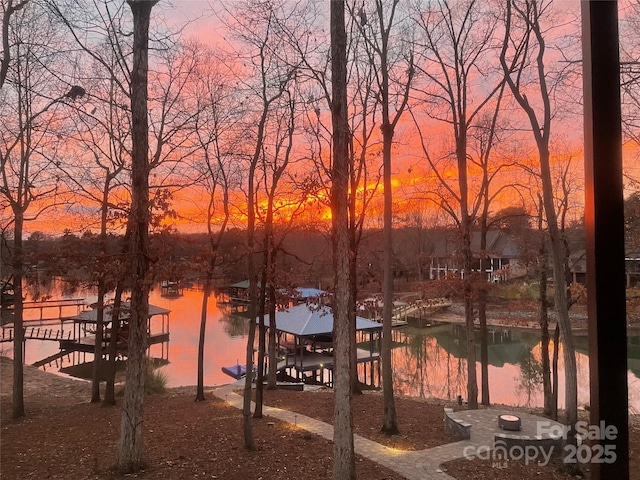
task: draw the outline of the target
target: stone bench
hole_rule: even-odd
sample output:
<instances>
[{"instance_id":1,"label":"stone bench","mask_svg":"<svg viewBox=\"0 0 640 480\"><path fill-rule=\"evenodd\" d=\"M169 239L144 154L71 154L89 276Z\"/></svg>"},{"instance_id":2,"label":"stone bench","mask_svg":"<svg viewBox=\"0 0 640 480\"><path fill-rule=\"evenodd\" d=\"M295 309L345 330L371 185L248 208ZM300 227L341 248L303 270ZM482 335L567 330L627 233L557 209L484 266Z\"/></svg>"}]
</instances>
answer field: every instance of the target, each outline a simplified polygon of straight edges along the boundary
<instances>
[{"instance_id":1,"label":"stone bench","mask_svg":"<svg viewBox=\"0 0 640 480\"><path fill-rule=\"evenodd\" d=\"M547 435L524 435L499 433L494 435L494 447L501 446L508 450L514 447L520 447L525 448L528 446L533 446L538 448L542 448L546 450L553 448L553 451L562 451L563 439L560 437L555 437Z\"/></svg>"},{"instance_id":2,"label":"stone bench","mask_svg":"<svg viewBox=\"0 0 640 480\"><path fill-rule=\"evenodd\" d=\"M449 434L458 438L467 440L470 439L471 434L470 430L472 425L468 423L453 417L453 410L450 408L444 408L445 417L444 418L445 427L445 431Z\"/></svg>"}]
</instances>

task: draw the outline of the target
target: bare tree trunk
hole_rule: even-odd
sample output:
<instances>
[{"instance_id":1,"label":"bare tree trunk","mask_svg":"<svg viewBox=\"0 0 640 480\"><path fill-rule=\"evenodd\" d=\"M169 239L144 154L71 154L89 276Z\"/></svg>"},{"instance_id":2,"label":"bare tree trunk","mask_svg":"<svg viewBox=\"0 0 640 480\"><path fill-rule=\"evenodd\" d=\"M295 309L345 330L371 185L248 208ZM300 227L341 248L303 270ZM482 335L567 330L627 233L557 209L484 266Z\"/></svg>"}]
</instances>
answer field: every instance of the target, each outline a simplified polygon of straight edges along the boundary
<instances>
[{"instance_id":1,"label":"bare tree trunk","mask_svg":"<svg viewBox=\"0 0 640 480\"><path fill-rule=\"evenodd\" d=\"M132 290L125 393L123 401L123 410L118 448L118 470L123 473L131 473L139 471L142 467L142 434L144 387L146 370L147 327L149 307L148 299L149 285L147 276L149 268L149 241L148 237L149 217L149 182L147 80L148 72L148 36L151 12L156 0L128 0L133 16L134 35L133 44L133 62L131 76L132 144L132 177L131 230Z\"/></svg>"},{"instance_id":2,"label":"bare tree trunk","mask_svg":"<svg viewBox=\"0 0 640 480\"><path fill-rule=\"evenodd\" d=\"M350 286L349 309L349 317L351 346L352 392L353 395L362 395L362 390L358 377L357 366L356 322L357 310L356 300L357 294L357 248L355 238L355 232L352 225L349 229L350 245ZM352 213L350 215L355 215L351 209Z\"/></svg>"},{"instance_id":3,"label":"bare tree trunk","mask_svg":"<svg viewBox=\"0 0 640 480\"><path fill-rule=\"evenodd\" d=\"M568 309L567 287L565 279L564 264L565 255L563 242L558 228L553 197L553 190L549 168L549 155L547 150L545 155L541 155L541 164L543 192L552 248L552 258L554 273L554 292L555 308L557 315L557 320L563 344L563 355L565 375L565 423L571 427L567 436L567 443L575 445L576 437L575 425L577 421L577 368L575 354L575 349Z\"/></svg>"},{"instance_id":4,"label":"bare tree trunk","mask_svg":"<svg viewBox=\"0 0 640 480\"><path fill-rule=\"evenodd\" d=\"M109 346L109 360L107 365L106 374L107 379L105 389L105 397L103 403L105 405L116 405L115 392L115 384L118 338L120 327L120 320L121 302L123 290L123 282L119 281L117 285L113 306L111 312L111 336ZM124 236L128 238L128 233Z\"/></svg>"},{"instance_id":5,"label":"bare tree trunk","mask_svg":"<svg viewBox=\"0 0 640 480\"><path fill-rule=\"evenodd\" d=\"M558 385L559 381L558 379L559 375L558 368L559 346L560 342L560 329L558 324L556 324L554 334L554 349L552 361L552 377L553 381L552 388L551 418L558 421Z\"/></svg>"},{"instance_id":6,"label":"bare tree trunk","mask_svg":"<svg viewBox=\"0 0 640 480\"><path fill-rule=\"evenodd\" d=\"M470 223L467 215L463 212L462 219L462 250L464 270L463 288L464 296L465 321L466 331L467 363L467 399L469 409L478 409L478 392L476 366L475 334L473 304L472 295L472 265ZM466 171L466 165L462 171ZM462 211L467 211L464 207ZM465 193L462 197L466 197Z\"/></svg>"},{"instance_id":7,"label":"bare tree trunk","mask_svg":"<svg viewBox=\"0 0 640 480\"><path fill-rule=\"evenodd\" d=\"M550 164L550 143L552 112L550 89L545 68L545 52L546 46L544 32L541 26L541 18L543 13L536 2L524 4L524 8L513 0L506 3L505 37L500 58L506 76L506 80L515 98L529 119L539 156L540 175L542 186L542 199L547 222L551 246L551 256L554 279L554 299L558 325L563 345L563 351L565 378L565 422L569 427L565 442L568 444L576 445L577 399L577 369L574 342L569 315L569 308L565 270L565 248L558 222ZM511 72L506 60L506 52L512 40L511 30L512 14L513 10L526 24L525 46L538 45L535 59L531 58L539 88L541 101L541 111L539 115L511 76ZM528 62L522 62L516 72L518 79ZM529 58L529 51L518 53L517 57L525 60ZM567 462L566 466L570 472L576 470Z\"/></svg>"},{"instance_id":8,"label":"bare tree trunk","mask_svg":"<svg viewBox=\"0 0 640 480\"><path fill-rule=\"evenodd\" d=\"M272 283L269 287L269 331L268 354L269 359L268 362L269 368L268 372L267 385L268 389L277 389L277 365L278 363L276 347L276 296L275 287ZM272 254L270 271L275 273L275 255Z\"/></svg>"},{"instance_id":9,"label":"bare tree trunk","mask_svg":"<svg viewBox=\"0 0 640 480\"><path fill-rule=\"evenodd\" d=\"M485 406L490 406L489 376L488 369L489 360L488 359L488 339L487 316L487 299L488 295L485 279L481 279L478 294L478 311L480 334L481 387L481 403Z\"/></svg>"},{"instance_id":10,"label":"bare tree trunk","mask_svg":"<svg viewBox=\"0 0 640 480\"><path fill-rule=\"evenodd\" d=\"M104 321L104 308L105 286L105 282L103 277L104 273L101 273L101 277L98 282L98 299L96 323L96 329L94 351L94 357L92 369L92 386L91 403L96 403L101 401L100 388L103 343Z\"/></svg>"},{"instance_id":11,"label":"bare tree trunk","mask_svg":"<svg viewBox=\"0 0 640 480\"><path fill-rule=\"evenodd\" d=\"M24 354L23 356L24 342L23 311L23 291L22 287L24 263L23 262L23 248L22 241L24 216L22 211L14 209L15 220L14 227L14 246L13 259L14 289L14 340L13 344L14 354L13 377L12 406L12 414L13 418L18 418L25 415L23 374Z\"/></svg>"},{"instance_id":12,"label":"bare tree trunk","mask_svg":"<svg viewBox=\"0 0 640 480\"><path fill-rule=\"evenodd\" d=\"M253 364L253 347L255 339L256 326L255 309L256 282L255 277L255 267L251 265L249 269L250 281L249 295L251 295L249 310L249 331L247 340L245 364L246 366L246 373L243 392L243 425L244 447L248 450L254 450L256 449L251 420L251 402L252 390ZM249 255L253 256L253 250L252 245L249 249ZM254 260L249 260L250 266Z\"/></svg>"},{"instance_id":13,"label":"bare tree trunk","mask_svg":"<svg viewBox=\"0 0 640 480\"><path fill-rule=\"evenodd\" d=\"M393 387L392 352L392 331L393 297L394 286L393 281L393 245L392 210L393 210L391 185L391 145L393 134L391 127L388 123L383 123L383 172L384 194L384 212L383 241L384 245L383 280L383 325L382 348L382 377L384 406L382 432L388 435L394 435L399 432Z\"/></svg>"},{"instance_id":14,"label":"bare tree trunk","mask_svg":"<svg viewBox=\"0 0 640 480\"><path fill-rule=\"evenodd\" d=\"M199 334L197 368L197 384L195 401L205 401L204 388L204 352L206 331L208 304L211 293L211 287L213 272L213 268L214 260L210 264L210 268L206 276L203 288L203 295L201 307L200 329Z\"/></svg>"},{"instance_id":15,"label":"bare tree trunk","mask_svg":"<svg viewBox=\"0 0 640 480\"><path fill-rule=\"evenodd\" d=\"M480 219L481 227L480 249L481 253L480 266L480 277L478 280L478 313L480 333L481 388L481 403L485 406L490 406L489 378L488 363L489 365L488 352L487 306L488 299L487 282L483 265L483 260L487 260L485 254L487 247L487 238L488 228L487 224L488 210L488 185L484 196L484 208Z\"/></svg>"},{"instance_id":16,"label":"bare tree trunk","mask_svg":"<svg viewBox=\"0 0 640 480\"><path fill-rule=\"evenodd\" d=\"M334 367L334 447L333 480L356 480L353 434L351 363L351 348L349 316L350 278L349 249L348 187L349 177L349 130L348 121L346 60L347 37L345 29L345 9L344 0L331 0L330 6L331 57L332 77L332 100L331 105L333 136L333 158L331 195L332 211L334 271Z\"/></svg>"},{"instance_id":17,"label":"bare tree trunk","mask_svg":"<svg viewBox=\"0 0 640 480\"><path fill-rule=\"evenodd\" d=\"M105 273L102 269L99 274L97 297L98 307L96 322L96 332L92 378L92 394L91 403L100 402L100 381L102 374L103 352L104 322L104 299L106 294L105 279L104 280ZM107 241L108 201L111 175L107 172L102 195L100 233L100 254L103 261L107 251Z\"/></svg>"},{"instance_id":18,"label":"bare tree trunk","mask_svg":"<svg viewBox=\"0 0 640 480\"><path fill-rule=\"evenodd\" d=\"M249 184L248 219L248 262L249 284L249 329L247 341L245 362L246 372L243 395L243 423L244 445L247 450L252 450L256 449L251 420L251 408L253 365L253 352L255 339L256 325L256 305L257 283L255 274L254 245L255 214L253 198L253 176L250 172Z\"/></svg>"},{"instance_id":19,"label":"bare tree trunk","mask_svg":"<svg viewBox=\"0 0 640 480\"><path fill-rule=\"evenodd\" d=\"M551 378L551 370L549 354L549 347L550 341L548 315L549 305L547 293L548 260L545 246L541 247L540 258L541 262L539 275L540 297L539 296L540 310L539 320L541 331L541 352L542 362L543 394L544 400L543 413L546 416L551 416L554 411Z\"/></svg>"},{"instance_id":20,"label":"bare tree trunk","mask_svg":"<svg viewBox=\"0 0 640 480\"><path fill-rule=\"evenodd\" d=\"M255 418L262 418L263 414L264 369L265 360L266 340L265 313L266 313L267 279L267 270L269 262L269 251L270 247L268 243L267 235L265 235L264 256L261 275L261 283L259 291L258 324L259 331L258 346L258 352L256 382L255 406L253 416Z\"/></svg>"},{"instance_id":21,"label":"bare tree trunk","mask_svg":"<svg viewBox=\"0 0 640 480\"><path fill-rule=\"evenodd\" d=\"M546 239L543 233L543 212L542 199L540 198L538 225L538 230L541 235L538 258L540 262L538 275L539 281L539 320L541 331L541 352L542 362L543 396L544 400L543 407L543 414L549 417L553 417L557 416L557 395L554 402L553 388L551 380L551 368L549 354L549 345L550 341L548 315L549 308L549 304L547 292L548 262L548 254L546 246ZM557 344L555 346L557 352ZM557 355L553 356L557 359Z\"/></svg>"},{"instance_id":22,"label":"bare tree trunk","mask_svg":"<svg viewBox=\"0 0 640 480\"><path fill-rule=\"evenodd\" d=\"M406 72L407 76L403 94L399 98L400 103L396 105L394 118L391 117L390 64L389 51L390 33L393 25L397 2L393 3L388 13L384 12L382 1L378 0L376 4L377 21L379 25L381 38L380 47L375 49L379 55L380 67L378 77L382 115L382 122L381 127L383 139L383 183L384 197L383 220L383 324L382 353L382 374L384 409L382 431L388 435L393 435L399 433L398 422L393 389L392 348L392 327L394 283L393 216L392 171L392 144L394 136L395 128L407 104L409 88L414 74L413 57L412 51L408 56ZM388 21L384 22L387 14Z\"/></svg>"}]
</instances>

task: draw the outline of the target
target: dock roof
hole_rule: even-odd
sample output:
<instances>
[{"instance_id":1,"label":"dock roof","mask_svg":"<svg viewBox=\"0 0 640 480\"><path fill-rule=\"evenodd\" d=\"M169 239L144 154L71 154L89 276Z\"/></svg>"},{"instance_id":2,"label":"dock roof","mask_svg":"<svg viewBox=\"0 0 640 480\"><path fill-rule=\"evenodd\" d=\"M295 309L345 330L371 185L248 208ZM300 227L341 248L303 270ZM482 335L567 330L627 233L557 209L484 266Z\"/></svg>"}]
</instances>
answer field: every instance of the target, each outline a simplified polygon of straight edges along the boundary
<instances>
[{"instance_id":1,"label":"dock roof","mask_svg":"<svg viewBox=\"0 0 640 480\"><path fill-rule=\"evenodd\" d=\"M69 318L77 322L96 323L97 319L98 309L89 309L91 310L86 310L77 315ZM156 315L166 315L170 313L170 310L150 304L149 307L149 318L150 318ZM120 317L122 319L128 319L129 317L130 302L122 302L121 307L122 311ZM104 322L106 323L111 322L112 318L111 317L112 305L106 305L104 311Z\"/></svg>"},{"instance_id":2,"label":"dock roof","mask_svg":"<svg viewBox=\"0 0 640 480\"><path fill-rule=\"evenodd\" d=\"M290 308L276 313L276 326L277 330L299 336L308 336L324 334L331 334L333 330L333 314L331 308L327 306L322 306L302 304ZM362 317L356 317L356 329L372 331L383 329L381 324ZM269 327L269 315L265 315L265 325Z\"/></svg>"},{"instance_id":3,"label":"dock roof","mask_svg":"<svg viewBox=\"0 0 640 480\"><path fill-rule=\"evenodd\" d=\"M297 287L295 290L298 294L300 298L304 299L318 297L326 294L329 292L315 288Z\"/></svg>"}]
</instances>

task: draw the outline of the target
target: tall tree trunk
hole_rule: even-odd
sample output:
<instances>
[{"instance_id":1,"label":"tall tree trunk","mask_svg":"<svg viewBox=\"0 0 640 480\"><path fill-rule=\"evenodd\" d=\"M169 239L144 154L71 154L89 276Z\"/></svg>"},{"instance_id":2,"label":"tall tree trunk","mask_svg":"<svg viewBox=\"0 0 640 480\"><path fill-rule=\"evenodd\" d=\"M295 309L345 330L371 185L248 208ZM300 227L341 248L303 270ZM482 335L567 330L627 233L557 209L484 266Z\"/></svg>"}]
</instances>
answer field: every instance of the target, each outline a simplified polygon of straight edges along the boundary
<instances>
[{"instance_id":1,"label":"tall tree trunk","mask_svg":"<svg viewBox=\"0 0 640 480\"><path fill-rule=\"evenodd\" d=\"M543 396L544 400L543 407L543 414L550 417L554 411L551 378L551 370L549 354L549 348L550 340L548 314L549 306L547 294L548 259L545 246L541 246L540 257L541 262L539 276L539 308L540 306L539 320L541 331L541 355L543 386Z\"/></svg>"},{"instance_id":2,"label":"tall tree trunk","mask_svg":"<svg viewBox=\"0 0 640 480\"><path fill-rule=\"evenodd\" d=\"M351 356L352 354L351 366L352 394L357 395L362 395L362 389L358 377L357 366L358 368L357 358L356 327L357 307L356 303L357 293L357 248L356 244L354 226L350 225L349 229L350 245L350 255L349 259L350 265L350 280L349 313L349 324L351 344Z\"/></svg>"},{"instance_id":3,"label":"tall tree trunk","mask_svg":"<svg viewBox=\"0 0 640 480\"><path fill-rule=\"evenodd\" d=\"M489 261L485 254L487 247L487 239L488 229L487 225L488 207L487 195L485 195L485 206L481 218L481 228L480 249L481 253L480 266L480 276L478 280L478 313L480 333L481 388L481 404L485 406L490 406L489 377L488 364L489 366L488 351L487 305L488 299L487 280L485 277L484 265L483 261Z\"/></svg>"},{"instance_id":4,"label":"tall tree trunk","mask_svg":"<svg viewBox=\"0 0 640 480\"><path fill-rule=\"evenodd\" d=\"M558 325L563 345L563 355L565 375L565 423L570 426L566 442L575 445L576 439L575 425L577 421L577 369L574 342L568 310L568 302L565 269L565 247L558 226L553 194L553 188L551 180L549 154L548 149L541 149L540 161L544 203L551 243L553 268L554 272L554 299Z\"/></svg>"},{"instance_id":5,"label":"tall tree trunk","mask_svg":"<svg viewBox=\"0 0 640 480\"><path fill-rule=\"evenodd\" d=\"M265 106L262 113L262 117L259 125L258 142L249 170L248 179L247 212L247 261L249 281L249 305L248 309L249 319L249 329L247 340L245 360L246 372L243 393L243 427L244 447L248 450L256 450L251 420L251 406L253 371L253 356L256 328L257 298L257 283L254 253L255 247L255 222L256 218L255 205L255 171L261 148L261 142L263 138L267 112L267 107Z\"/></svg>"},{"instance_id":6,"label":"tall tree trunk","mask_svg":"<svg viewBox=\"0 0 640 480\"><path fill-rule=\"evenodd\" d=\"M133 62L131 74L132 144L132 166L131 239L132 283L131 312L129 322L128 356L126 376L126 383L118 449L118 470L123 473L131 473L139 471L143 465L142 458L142 433L144 388L146 369L146 361L149 283L147 276L149 268L149 180L147 96L148 72L148 39L151 12L156 0L128 0L133 16Z\"/></svg>"},{"instance_id":7,"label":"tall tree trunk","mask_svg":"<svg viewBox=\"0 0 640 480\"><path fill-rule=\"evenodd\" d=\"M541 346L543 389L543 415L550 417L554 417L554 412L557 412L557 395L554 400L553 389L551 379L551 368L549 354L549 345L550 341L548 316L549 304L547 290L547 278L549 273L548 254L546 244L546 239L543 233L543 211L542 198L540 198L538 225L538 230L541 235L538 257L540 262L538 275L539 281L539 322L541 330ZM555 346L557 352L557 344Z\"/></svg>"},{"instance_id":8,"label":"tall tree trunk","mask_svg":"<svg viewBox=\"0 0 640 480\"><path fill-rule=\"evenodd\" d=\"M565 443L576 445L575 425L577 421L577 371L574 342L568 310L569 306L568 302L564 260L565 250L558 222L550 164L550 143L552 111L550 90L544 64L546 44L541 24L542 12L536 3L527 6L527 10L520 10L516 4L510 1L506 5L505 40L503 44L500 60L506 75L506 80L515 98L529 119L539 156L540 175L542 186L542 198L550 238L552 263L554 280L554 300L558 326L563 344L563 352L565 376L565 423L570 426ZM541 104L541 120L525 95L514 82L505 55L510 44L512 13L513 8L527 25L527 41L531 35L536 38L526 45L537 44L538 50L533 63L539 84ZM519 52L519 58L528 58L526 54ZM522 73L525 64L522 62L518 75Z\"/></svg>"},{"instance_id":9,"label":"tall tree trunk","mask_svg":"<svg viewBox=\"0 0 640 480\"><path fill-rule=\"evenodd\" d=\"M15 221L14 226L14 241L13 264L12 262L14 281L14 341L13 345L14 353L13 378L12 405L12 414L13 418L17 418L25 416L23 372L24 357L23 353L24 345L23 304L23 291L22 287L24 266L23 253L23 243L22 239L23 233L24 216L22 211L14 208Z\"/></svg>"},{"instance_id":10,"label":"tall tree trunk","mask_svg":"<svg viewBox=\"0 0 640 480\"><path fill-rule=\"evenodd\" d=\"M201 306L200 328L198 346L197 371L197 384L195 401L205 401L204 388L204 352L206 333L206 331L208 304L211 293L211 288L213 273L214 260L212 260L209 265L209 269L206 276L203 288L203 294Z\"/></svg>"},{"instance_id":11,"label":"tall tree trunk","mask_svg":"<svg viewBox=\"0 0 640 480\"><path fill-rule=\"evenodd\" d=\"M476 367L475 332L472 292L472 265L471 242L470 221L468 215L463 214L462 227L462 250L464 270L463 287L466 332L467 366L467 395L468 407L471 409L477 409L478 405L478 391Z\"/></svg>"},{"instance_id":12,"label":"tall tree trunk","mask_svg":"<svg viewBox=\"0 0 640 480\"><path fill-rule=\"evenodd\" d=\"M383 123L383 169L384 201L383 250L383 326L382 349L382 375L384 408L382 432L388 435L393 435L399 432L393 385L392 354L392 335L393 293L394 289L393 278L393 242L392 213L393 207L391 173L391 145L394 131L388 123Z\"/></svg>"},{"instance_id":13,"label":"tall tree trunk","mask_svg":"<svg viewBox=\"0 0 640 480\"><path fill-rule=\"evenodd\" d=\"M267 234L265 236L264 254L261 276L261 283L259 291L258 324L259 328L257 370L255 404L253 418L262 418L263 414L264 371L266 344L266 337L265 316L266 312L267 282L267 270L269 262L269 248Z\"/></svg>"},{"instance_id":14,"label":"tall tree trunk","mask_svg":"<svg viewBox=\"0 0 640 480\"><path fill-rule=\"evenodd\" d=\"M554 332L554 349L552 361L552 377L553 381L552 386L552 401L551 405L552 409L551 414L551 418L558 421L558 388L559 378L558 365L560 342L560 329L558 324L556 324Z\"/></svg>"},{"instance_id":15,"label":"tall tree trunk","mask_svg":"<svg viewBox=\"0 0 640 480\"><path fill-rule=\"evenodd\" d=\"M488 369L489 362L488 357L488 338L487 315L487 302L488 292L486 286L486 280L481 278L478 295L478 311L480 334L481 387L481 403L485 406L490 406L489 374Z\"/></svg>"},{"instance_id":16,"label":"tall tree trunk","mask_svg":"<svg viewBox=\"0 0 640 480\"><path fill-rule=\"evenodd\" d=\"M344 0L331 0L330 7L332 94L331 108L333 135L333 156L331 196L334 269L334 366L334 447L333 480L356 480L353 434L351 363L351 347L349 317L350 277L349 252L348 184L349 180L349 135L347 97L347 80L346 67L347 37L345 27L345 7Z\"/></svg>"},{"instance_id":17,"label":"tall tree trunk","mask_svg":"<svg viewBox=\"0 0 640 480\"><path fill-rule=\"evenodd\" d=\"M98 292L96 324L96 329L94 351L94 358L92 368L92 386L91 403L97 403L101 401L100 388L100 384L102 369L103 348L104 316L104 309L105 287L104 274L102 271L98 284Z\"/></svg>"},{"instance_id":18,"label":"tall tree trunk","mask_svg":"<svg viewBox=\"0 0 640 480\"><path fill-rule=\"evenodd\" d=\"M105 395L103 405L116 405L115 392L116 362L118 354L118 337L120 329L120 317L123 289L123 282L119 281L117 285L114 301L111 312L111 336L108 349L109 359L106 370L106 376Z\"/></svg>"},{"instance_id":19,"label":"tall tree trunk","mask_svg":"<svg viewBox=\"0 0 640 480\"><path fill-rule=\"evenodd\" d=\"M269 367L268 371L267 386L268 389L277 389L277 368L278 362L276 344L276 297L275 286L271 283L268 290L269 292L269 323L268 358L268 363ZM271 255L271 261L270 272L273 273L269 276L272 278L275 271L275 255Z\"/></svg>"},{"instance_id":20,"label":"tall tree trunk","mask_svg":"<svg viewBox=\"0 0 640 480\"><path fill-rule=\"evenodd\" d=\"M91 403L100 402L100 382L102 374L104 325L104 301L106 293L104 265L101 265L100 276L98 281L97 302L96 335L95 339L94 358L92 376L92 392ZM102 193L100 234L100 260L102 264L107 253L107 240L108 200L111 176L108 171Z\"/></svg>"}]
</instances>

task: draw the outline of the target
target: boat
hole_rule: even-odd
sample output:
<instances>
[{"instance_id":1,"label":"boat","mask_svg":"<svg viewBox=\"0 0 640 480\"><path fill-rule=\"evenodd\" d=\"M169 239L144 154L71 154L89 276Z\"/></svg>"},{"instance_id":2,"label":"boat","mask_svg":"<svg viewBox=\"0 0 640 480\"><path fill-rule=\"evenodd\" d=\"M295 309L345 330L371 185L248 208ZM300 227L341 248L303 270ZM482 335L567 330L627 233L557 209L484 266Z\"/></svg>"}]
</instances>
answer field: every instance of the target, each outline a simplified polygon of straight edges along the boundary
<instances>
[{"instance_id":1,"label":"boat","mask_svg":"<svg viewBox=\"0 0 640 480\"><path fill-rule=\"evenodd\" d=\"M237 363L237 364L230 366L225 366L221 367L222 372L228 375L237 380L238 380L246 376L246 365ZM255 364L253 368L255 372Z\"/></svg>"}]
</instances>

